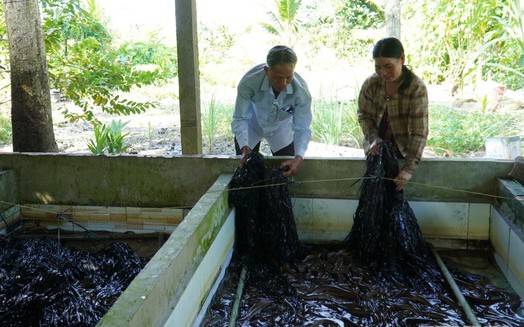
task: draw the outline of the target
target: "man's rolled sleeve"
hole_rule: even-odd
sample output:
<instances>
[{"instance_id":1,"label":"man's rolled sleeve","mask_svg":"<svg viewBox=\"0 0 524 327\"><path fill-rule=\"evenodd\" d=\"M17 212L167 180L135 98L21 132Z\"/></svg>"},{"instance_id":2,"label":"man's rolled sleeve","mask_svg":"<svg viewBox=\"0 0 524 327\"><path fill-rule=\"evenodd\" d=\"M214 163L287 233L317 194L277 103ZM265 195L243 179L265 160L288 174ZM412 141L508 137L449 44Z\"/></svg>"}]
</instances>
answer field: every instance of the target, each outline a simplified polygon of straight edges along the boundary
<instances>
[{"instance_id":1,"label":"man's rolled sleeve","mask_svg":"<svg viewBox=\"0 0 524 327\"><path fill-rule=\"evenodd\" d=\"M309 94L306 94L304 98L299 101L296 106L293 121L293 138L294 142L295 154L304 157L306 151L312 135L311 131L310 126L312 120L311 105L311 98Z\"/></svg>"},{"instance_id":2,"label":"man's rolled sleeve","mask_svg":"<svg viewBox=\"0 0 524 327\"><path fill-rule=\"evenodd\" d=\"M235 105L235 108L231 124L232 131L236 138L240 148L242 149L244 146L248 146L248 122L251 118L251 114L248 109L251 104L251 97L253 96L254 92L247 88L243 87L241 83L240 83L238 88L238 92Z\"/></svg>"}]
</instances>

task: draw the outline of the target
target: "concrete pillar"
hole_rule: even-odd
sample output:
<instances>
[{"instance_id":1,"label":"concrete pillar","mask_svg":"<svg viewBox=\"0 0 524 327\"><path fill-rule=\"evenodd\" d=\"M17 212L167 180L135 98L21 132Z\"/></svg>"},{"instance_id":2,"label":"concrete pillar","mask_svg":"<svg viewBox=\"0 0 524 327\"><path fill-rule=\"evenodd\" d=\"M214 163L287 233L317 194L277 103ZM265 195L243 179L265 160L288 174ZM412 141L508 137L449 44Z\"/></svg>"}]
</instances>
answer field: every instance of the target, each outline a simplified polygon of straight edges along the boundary
<instances>
[{"instance_id":1,"label":"concrete pillar","mask_svg":"<svg viewBox=\"0 0 524 327\"><path fill-rule=\"evenodd\" d=\"M196 14L196 0L175 0L178 65L180 106L181 134L182 154L202 154L202 148L201 121L200 100L200 87L199 76L198 53L197 23Z\"/></svg>"}]
</instances>

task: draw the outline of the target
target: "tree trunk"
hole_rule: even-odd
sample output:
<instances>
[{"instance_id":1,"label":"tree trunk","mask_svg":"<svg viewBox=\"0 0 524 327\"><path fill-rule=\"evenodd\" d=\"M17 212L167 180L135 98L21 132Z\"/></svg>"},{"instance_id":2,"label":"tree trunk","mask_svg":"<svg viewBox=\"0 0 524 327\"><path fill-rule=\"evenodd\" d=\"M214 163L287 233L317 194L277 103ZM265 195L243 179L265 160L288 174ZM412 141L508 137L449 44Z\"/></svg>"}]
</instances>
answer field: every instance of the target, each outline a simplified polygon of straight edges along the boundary
<instances>
[{"instance_id":1,"label":"tree trunk","mask_svg":"<svg viewBox=\"0 0 524 327\"><path fill-rule=\"evenodd\" d=\"M392 36L400 40L401 34L401 9L400 0L386 0L386 7L385 14L386 16L387 36Z\"/></svg>"},{"instance_id":2,"label":"tree trunk","mask_svg":"<svg viewBox=\"0 0 524 327\"><path fill-rule=\"evenodd\" d=\"M54 135L47 63L39 8L37 0L3 0L9 44L11 76L11 107L13 146L13 152L57 152L58 150Z\"/></svg>"}]
</instances>

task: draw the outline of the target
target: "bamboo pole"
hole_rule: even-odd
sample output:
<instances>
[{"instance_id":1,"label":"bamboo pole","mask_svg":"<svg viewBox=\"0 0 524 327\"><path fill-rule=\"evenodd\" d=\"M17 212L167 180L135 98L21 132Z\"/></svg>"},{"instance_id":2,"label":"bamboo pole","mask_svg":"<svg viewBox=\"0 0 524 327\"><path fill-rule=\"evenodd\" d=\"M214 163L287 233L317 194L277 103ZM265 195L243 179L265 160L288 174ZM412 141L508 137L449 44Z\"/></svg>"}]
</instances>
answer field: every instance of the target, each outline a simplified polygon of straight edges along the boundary
<instances>
[{"instance_id":1,"label":"bamboo pole","mask_svg":"<svg viewBox=\"0 0 524 327\"><path fill-rule=\"evenodd\" d=\"M433 255L445 278L463 309L472 327L473 326L479 327L481 326L475 314L454 280L449 271L436 251L433 246L429 243L429 247Z\"/></svg>"}]
</instances>

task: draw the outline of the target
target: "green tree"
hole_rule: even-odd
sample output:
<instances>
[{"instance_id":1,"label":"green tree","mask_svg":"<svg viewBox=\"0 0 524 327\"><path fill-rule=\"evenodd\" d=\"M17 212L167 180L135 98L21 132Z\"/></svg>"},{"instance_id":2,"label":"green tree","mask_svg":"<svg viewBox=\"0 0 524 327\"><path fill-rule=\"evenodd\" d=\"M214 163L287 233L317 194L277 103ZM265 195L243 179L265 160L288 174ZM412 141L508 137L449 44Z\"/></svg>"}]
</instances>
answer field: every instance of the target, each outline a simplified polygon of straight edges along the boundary
<instances>
[{"instance_id":1,"label":"green tree","mask_svg":"<svg viewBox=\"0 0 524 327\"><path fill-rule=\"evenodd\" d=\"M361 29L368 29L381 27L385 21L385 12L383 8L373 1L365 0L357 0L349 1L339 0L336 17L347 30L356 28Z\"/></svg>"},{"instance_id":2,"label":"green tree","mask_svg":"<svg viewBox=\"0 0 524 327\"><path fill-rule=\"evenodd\" d=\"M115 115L124 115L143 112L156 104L149 101L136 101L129 99L127 94L135 87L156 83L163 83L177 74L176 50L163 45L154 35L147 42L127 43L119 47L115 45L112 35L105 26L96 0L44 0L39 3L42 17L42 28L46 49L39 52L45 55L47 51L47 66L44 70L52 87L58 89L64 97L70 100L81 109L82 112L63 110L63 115L71 121L84 120L89 121L94 125L99 123L95 115L99 110ZM5 67L2 63L7 62L7 45L5 37L0 37L0 73L4 73ZM30 22L41 22L40 18L24 18L26 26ZM42 123L48 120L37 116L33 114L33 120ZM24 39L36 35L33 29L25 33ZM6 29L4 24L0 24L0 36L5 36ZM46 140L42 137L29 137L34 142ZM13 130L24 130L13 125ZM40 75L33 72L34 77L38 79ZM49 87L44 93L49 97ZM44 41L33 43L43 45ZM19 12L27 14L27 9ZM17 93L16 99L22 99ZM0 6L2 12L4 7Z\"/></svg>"},{"instance_id":3,"label":"green tree","mask_svg":"<svg viewBox=\"0 0 524 327\"><path fill-rule=\"evenodd\" d=\"M274 0L274 8L267 13L269 21L260 23L263 28L272 35L279 36L281 40L285 41L288 45L293 46L296 44L296 37L300 26L300 22L298 19L298 15L301 4L301 0Z\"/></svg>"},{"instance_id":4,"label":"green tree","mask_svg":"<svg viewBox=\"0 0 524 327\"><path fill-rule=\"evenodd\" d=\"M453 92L458 92L466 85L472 85L478 81L492 77L501 82L510 82L511 87L524 86L524 79L514 73L519 71L519 61L522 51L518 41L522 34L522 19L519 13L518 7L512 4L520 0L509 0L499 1L495 0L477 1L440 0L436 1L414 0L403 5L404 13L404 21L410 23L403 26L406 45L411 50L408 56L408 62L413 65L426 81L433 83L447 81L453 83Z\"/></svg>"},{"instance_id":5,"label":"green tree","mask_svg":"<svg viewBox=\"0 0 524 327\"><path fill-rule=\"evenodd\" d=\"M71 121L82 120L97 122L95 114L97 108L114 115L126 115L143 112L156 104L148 101L142 102L127 99L119 94L131 91L132 87L151 84L165 78L157 68L150 70L140 70L124 55L125 51L115 49L109 32L98 18L99 14L93 1L89 3L90 12L82 8L80 0L47 0L42 3L47 46L49 50L49 68L52 84L67 98L71 100L82 109L81 113L69 111L64 108L63 115Z\"/></svg>"},{"instance_id":6,"label":"green tree","mask_svg":"<svg viewBox=\"0 0 524 327\"><path fill-rule=\"evenodd\" d=\"M352 1L338 0L326 0L321 2L312 0L304 2L305 11L304 27L307 32L302 34L307 36L308 48L314 52L324 48L329 48L334 49L338 57L348 61L358 60L369 57L369 49L375 40L377 34L376 30L383 27L385 23L385 15L384 8L374 2L366 0L356 0Z\"/></svg>"},{"instance_id":7,"label":"green tree","mask_svg":"<svg viewBox=\"0 0 524 327\"><path fill-rule=\"evenodd\" d=\"M510 88L519 89L524 87L524 6L524 2L517 0L509 0L501 2L501 10L493 13L492 20L494 23L494 28L487 34L486 41L487 41L481 49L479 56L486 58L483 70L485 75L489 74L495 79L505 83Z\"/></svg>"}]
</instances>

